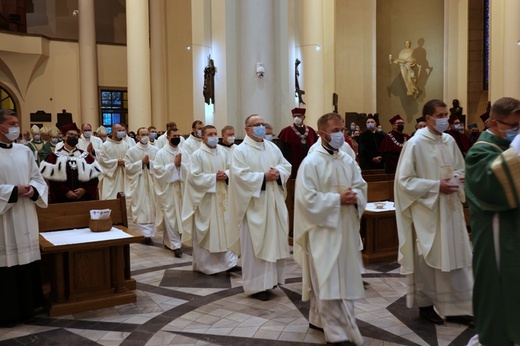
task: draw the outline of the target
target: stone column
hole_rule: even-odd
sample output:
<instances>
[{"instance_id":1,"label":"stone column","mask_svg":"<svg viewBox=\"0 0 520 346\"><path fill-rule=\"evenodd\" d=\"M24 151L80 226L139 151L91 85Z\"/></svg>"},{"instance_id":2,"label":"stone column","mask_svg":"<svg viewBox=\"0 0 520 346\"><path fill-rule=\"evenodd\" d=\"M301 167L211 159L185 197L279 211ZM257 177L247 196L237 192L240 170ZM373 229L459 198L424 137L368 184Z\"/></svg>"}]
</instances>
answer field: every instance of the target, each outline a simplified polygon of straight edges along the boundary
<instances>
[{"instance_id":1,"label":"stone column","mask_svg":"<svg viewBox=\"0 0 520 346\"><path fill-rule=\"evenodd\" d=\"M167 81L166 80L166 58L165 23L166 8L163 0L150 0L150 29L151 63L151 88L152 118L151 125L155 126L159 129L164 129L165 124L169 120L167 112L167 105L168 99L166 96Z\"/></svg>"},{"instance_id":2,"label":"stone column","mask_svg":"<svg viewBox=\"0 0 520 346\"><path fill-rule=\"evenodd\" d=\"M136 130L141 126L147 127L151 125L151 98L150 63L149 21L148 0L126 0L126 7L127 29L127 59L128 93L128 124L131 130Z\"/></svg>"},{"instance_id":3,"label":"stone column","mask_svg":"<svg viewBox=\"0 0 520 346\"><path fill-rule=\"evenodd\" d=\"M79 16L79 59L80 81L80 113L81 123L90 123L94 131L99 126L100 120L99 116L98 93L98 78L97 55L94 2L90 0L79 0L78 4Z\"/></svg>"}]
</instances>

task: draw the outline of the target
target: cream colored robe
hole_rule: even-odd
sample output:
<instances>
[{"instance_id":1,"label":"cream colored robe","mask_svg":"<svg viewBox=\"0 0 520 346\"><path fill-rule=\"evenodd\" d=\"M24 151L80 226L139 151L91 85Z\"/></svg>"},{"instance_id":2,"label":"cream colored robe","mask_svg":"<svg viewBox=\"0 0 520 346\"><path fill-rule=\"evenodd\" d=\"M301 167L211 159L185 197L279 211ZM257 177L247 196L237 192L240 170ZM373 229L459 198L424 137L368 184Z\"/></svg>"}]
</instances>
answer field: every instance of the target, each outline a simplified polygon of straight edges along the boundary
<instances>
[{"instance_id":1,"label":"cream colored robe","mask_svg":"<svg viewBox=\"0 0 520 346\"><path fill-rule=\"evenodd\" d=\"M182 187L181 183L186 175L186 169L185 165L181 163L181 167L176 167L174 163L175 156L180 153L180 149L167 144L168 145L158 151L153 162L153 173L155 189L158 199L158 205L167 224L164 232L166 232L163 238L164 244L171 249L176 249L181 247L180 236L182 232L182 219L181 215L182 209Z\"/></svg>"},{"instance_id":2,"label":"cream colored robe","mask_svg":"<svg viewBox=\"0 0 520 346\"><path fill-rule=\"evenodd\" d=\"M465 200L463 185L458 192L447 195L439 193L440 179L450 178L456 174L464 175L464 160L453 138L445 133L440 136L434 134L426 128L420 130L407 142L403 148L395 175L394 192L399 241L398 261L401 265L401 274L412 274L414 270L414 241L415 237L427 264L431 267L446 272L456 269L471 267L472 253L464 217L462 204Z\"/></svg>"},{"instance_id":3,"label":"cream colored robe","mask_svg":"<svg viewBox=\"0 0 520 346\"><path fill-rule=\"evenodd\" d=\"M128 147L125 141L115 141L110 138L107 138L106 142L104 142L97 156L97 160L103 169L103 183L101 191L101 200L112 199L116 199L119 192L124 192L127 198L127 202L129 202L129 182L126 176L126 171L124 166L118 166L118 160L125 158Z\"/></svg>"},{"instance_id":4,"label":"cream colored robe","mask_svg":"<svg viewBox=\"0 0 520 346\"><path fill-rule=\"evenodd\" d=\"M356 155L348 143L344 143L340 149L341 150L351 157L357 165L356 159ZM320 148L322 147L321 140L322 142L321 137L318 137L318 140L309 148L308 155L314 151L315 149Z\"/></svg>"},{"instance_id":5,"label":"cream colored robe","mask_svg":"<svg viewBox=\"0 0 520 346\"><path fill-rule=\"evenodd\" d=\"M78 143L76 147L84 151L87 151L87 147L91 142L93 148L96 152L96 158L98 155L98 153L101 148L102 144L103 146L103 141L99 138L93 135L87 140L83 135L82 133L78 140Z\"/></svg>"},{"instance_id":6,"label":"cream colored robe","mask_svg":"<svg viewBox=\"0 0 520 346\"><path fill-rule=\"evenodd\" d=\"M157 138L155 146L160 149L161 148L165 147L168 143L169 145L166 133ZM182 149L182 146L185 141L184 137L181 136L180 138L180 142L178 146L178 148Z\"/></svg>"},{"instance_id":7,"label":"cream colored robe","mask_svg":"<svg viewBox=\"0 0 520 346\"><path fill-rule=\"evenodd\" d=\"M289 257L288 234L288 211L285 203L286 193L285 185L290 176L291 170L291 164L285 159L277 146L270 141L256 142L247 135L243 142L234 150L230 168L229 203L230 213L230 230L233 235L239 234L238 229L243 221L247 222L250 234L255 257L268 262L275 262L280 259ZM265 173L272 167L279 170L282 187L275 181L266 182L266 187L263 192L261 189ZM240 249L238 239L231 241L233 252L240 254Z\"/></svg>"},{"instance_id":8,"label":"cream colored robe","mask_svg":"<svg viewBox=\"0 0 520 346\"><path fill-rule=\"evenodd\" d=\"M190 135L184 142L182 146L182 150L185 155L187 160L189 161L190 156L198 149L201 147L202 143L202 139L196 137L191 134Z\"/></svg>"},{"instance_id":9,"label":"cream colored robe","mask_svg":"<svg viewBox=\"0 0 520 346\"><path fill-rule=\"evenodd\" d=\"M152 146L139 143L127 150L125 158L125 166L130 183L130 188L131 210L133 219L138 226L145 237L152 237L155 231L156 211L156 204L155 189L152 174L153 165L158 148ZM151 168L147 168L141 161L145 155L149 155L150 160L149 164Z\"/></svg>"},{"instance_id":10,"label":"cream colored robe","mask_svg":"<svg viewBox=\"0 0 520 346\"><path fill-rule=\"evenodd\" d=\"M359 260L361 243L359 234L360 220L366 206L367 184L363 179L357 165L350 156L340 150L331 155L320 145L302 161L297 177L295 188L294 242L294 258L302 266L303 284L302 297L304 301L308 300L312 289L309 264L311 255L319 285L319 300L356 299L363 297L364 293L360 269ZM340 193L351 187L357 194L357 205L340 205Z\"/></svg>"},{"instance_id":11,"label":"cream colored robe","mask_svg":"<svg viewBox=\"0 0 520 346\"><path fill-rule=\"evenodd\" d=\"M35 204L43 208L47 208L48 188L34 160L34 153L27 147L20 144L14 144L11 149L0 148L0 267L10 267L18 265L24 265L40 259L38 221ZM35 202L28 198L19 196L16 203L8 203L14 186L28 184L32 186L39 192L39 197Z\"/></svg>"}]
</instances>

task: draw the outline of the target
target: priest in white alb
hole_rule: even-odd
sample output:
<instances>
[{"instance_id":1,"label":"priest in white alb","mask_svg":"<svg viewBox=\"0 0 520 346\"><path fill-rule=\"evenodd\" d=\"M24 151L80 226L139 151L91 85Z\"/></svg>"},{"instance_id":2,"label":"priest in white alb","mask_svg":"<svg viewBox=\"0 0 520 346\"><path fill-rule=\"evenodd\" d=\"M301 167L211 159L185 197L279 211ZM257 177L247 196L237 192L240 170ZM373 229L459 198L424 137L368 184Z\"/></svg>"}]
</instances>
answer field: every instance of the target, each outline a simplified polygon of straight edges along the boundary
<instances>
[{"instance_id":1,"label":"priest in white alb","mask_svg":"<svg viewBox=\"0 0 520 346\"><path fill-rule=\"evenodd\" d=\"M182 223L182 182L186 176L186 165L182 163L182 154L179 147L181 134L176 127L169 127L166 133L167 143L164 147L157 152L153 165L153 175L158 204L157 208L161 209L165 227L163 235L163 242L166 247L173 251L177 258L182 257L181 243Z\"/></svg>"},{"instance_id":2,"label":"priest in white alb","mask_svg":"<svg viewBox=\"0 0 520 346\"><path fill-rule=\"evenodd\" d=\"M349 341L359 345L363 343L363 339L355 321L353 300L361 298L365 295L359 263L361 243L359 235L360 221L366 205L367 186L355 161L340 149L344 141L342 118L336 113L327 113L318 119L318 133L323 142L301 162L295 185L294 250L294 259L302 266L302 301L310 301L309 321L311 327L324 330L326 341L334 343Z\"/></svg>"},{"instance_id":3,"label":"priest in white alb","mask_svg":"<svg viewBox=\"0 0 520 346\"><path fill-rule=\"evenodd\" d=\"M135 145L128 149L125 158L125 167L130 183L130 187L131 211L134 222L138 230L145 238L144 243L148 245L152 245L152 238L155 234L156 210L156 196L152 174L153 164L158 148L149 144L148 130L146 127L142 127L137 130L136 137L138 141Z\"/></svg>"},{"instance_id":4,"label":"priest in white alb","mask_svg":"<svg viewBox=\"0 0 520 346\"><path fill-rule=\"evenodd\" d=\"M266 300L270 299L269 289L285 282L284 272L285 266L285 258L290 257L288 242L288 211L285 203L286 193L286 183L290 176L291 170L291 165L283 156L279 148L273 143L264 139L265 131L265 123L262 117L254 113L245 120L245 128L246 136L243 142L234 149L230 167L230 181L229 192L230 224L231 234L235 234L235 227L240 227L240 248L237 242L231 241L233 252L242 254L242 271L243 285L245 293L259 300Z\"/></svg>"},{"instance_id":5,"label":"priest in white alb","mask_svg":"<svg viewBox=\"0 0 520 346\"><path fill-rule=\"evenodd\" d=\"M185 159L189 162L189 158L193 152L201 147L202 143L201 135L204 124L201 120L195 120L192 124L192 131L190 135L184 142L182 146L183 154L185 154Z\"/></svg>"},{"instance_id":6,"label":"priest in white alb","mask_svg":"<svg viewBox=\"0 0 520 346\"><path fill-rule=\"evenodd\" d=\"M234 236L228 237L227 232L232 231L228 226L228 176L229 161L226 151L218 145L218 136L216 128L211 125L206 125L202 130L202 146L192 154L185 186L182 215L184 231L182 235L182 241L184 245L193 246L193 270L209 275L229 270L237 265L237 255L228 250L228 239L238 239L238 231Z\"/></svg>"},{"instance_id":7,"label":"priest in white alb","mask_svg":"<svg viewBox=\"0 0 520 346\"><path fill-rule=\"evenodd\" d=\"M78 141L77 147L82 150L86 151L95 157L97 157L100 149L103 143L101 139L93 135L92 125L85 123L81 127L81 135Z\"/></svg>"},{"instance_id":8,"label":"priest in white alb","mask_svg":"<svg viewBox=\"0 0 520 346\"><path fill-rule=\"evenodd\" d=\"M119 192L125 193L127 199L127 203L129 203L129 181L127 180L125 166L125 158L128 147L125 141L123 141L124 129L120 124L113 124L111 134L103 144L98 155L97 159L103 170L103 174L104 174L100 200L112 199L116 199Z\"/></svg>"},{"instance_id":9,"label":"priest in white alb","mask_svg":"<svg viewBox=\"0 0 520 346\"><path fill-rule=\"evenodd\" d=\"M453 137L443 132L448 128L448 112L446 104L440 100L433 99L427 102L423 108L423 115L427 122L427 127L419 130L415 134L403 147L395 174L394 191L399 243L398 261L401 266L401 273L407 276L408 282L407 307L418 306L422 318L432 323L439 324L445 323L441 316L447 316L446 320L472 325L472 291L473 287L472 264L472 252L463 212L465 163L461 153Z\"/></svg>"}]
</instances>

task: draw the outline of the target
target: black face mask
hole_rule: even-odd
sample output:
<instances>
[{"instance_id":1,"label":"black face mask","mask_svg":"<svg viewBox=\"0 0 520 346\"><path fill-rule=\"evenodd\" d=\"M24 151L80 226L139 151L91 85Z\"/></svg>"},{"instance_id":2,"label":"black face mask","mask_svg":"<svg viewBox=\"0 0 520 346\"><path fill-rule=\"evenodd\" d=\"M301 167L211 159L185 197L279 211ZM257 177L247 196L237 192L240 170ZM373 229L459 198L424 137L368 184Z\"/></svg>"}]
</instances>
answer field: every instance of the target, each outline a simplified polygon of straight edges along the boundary
<instances>
[{"instance_id":1,"label":"black face mask","mask_svg":"<svg viewBox=\"0 0 520 346\"><path fill-rule=\"evenodd\" d=\"M178 146L180 142L180 137L176 138L172 138L170 139L170 143L174 146Z\"/></svg>"},{"instance_id":2,"label":"black face mask","mask_svg":"<svg viewBox=\"0 0 520 346\"><path fill-rule=\"evenodd\" d=\"M402 124L398 124L397 127L397 131L402 132L404 129L404 125Z\"/></svg>"},{"instance_id":3,"label":"black face mask","mask_svg":"<svg viewBox=\"0 0 520 346\"><path fill-rule=\"evenodd\" d=\"M73 147L75 147L76 146L78 142L78 138L76 137L67 137L67 141L66 139L67 144Z\"/></svg>"}]
</instances>

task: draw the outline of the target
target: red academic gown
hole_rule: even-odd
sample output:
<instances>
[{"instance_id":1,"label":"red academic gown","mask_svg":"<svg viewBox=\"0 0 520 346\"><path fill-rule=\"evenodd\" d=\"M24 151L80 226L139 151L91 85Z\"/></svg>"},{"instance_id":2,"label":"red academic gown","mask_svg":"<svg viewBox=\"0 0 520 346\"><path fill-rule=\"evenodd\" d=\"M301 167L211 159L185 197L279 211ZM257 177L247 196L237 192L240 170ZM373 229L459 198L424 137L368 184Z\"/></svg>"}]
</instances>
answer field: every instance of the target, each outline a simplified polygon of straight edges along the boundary
<instances>
[{"instance_id":1,"label":"red academic gown","mask_svg":"<svg viewBox=\"0 0 520 346\"><path fill-rule=\"evenodd\" d=\"M284 156L292 165L291 178L295 178L299 167L301 163L306 156L310 147L316 142L318 137L315 131L311 127L304 125L300 127L296 127L294 124L283 128L278 137L282 143L282 152ZM298 135L295 131L296 130L301 135Z\"/></svg>"},{"instance_id":2,"label":"red academic gown","mask_svg":"<svg viewBox=\"0 0 520 346\"><path fill-rule=\"evenodd\" d=\"M49 187L49 203L58 203L71 202L95 200L99 200L98 189L98 179L94 178L86 182L78 180L78 169L72 169L68 163L66 166L66 181L54 181L52 178L48 179ZM82 187L87 192L79 199L70 200L66 195L68 192ZM58 157L53 151L46 156L45 162L55 165L57 162ZM90 154L84 158L86 163L90 165L96 160ZM70 153L79 154L83 153L83 150L76 148ZM67 151L63 146L58 152L65 151L64 156ZM42 172L43 174L43 169L41 167ZM50 167L46 167L48 170Z\"/></svg>"},{"instance_id":3,"label":"red academic gown","mask_svg":"<svg viewBox=\"0 0 520 346\"><path fill-rule=\"evenodd\" d=\"M385 172L389 174L395 173L397 165L402 148L404 144L410 137L407 133L400 133L393 130L386 135L381 144L379 151L383 156L385 169Z\"/></svg>"},{"instance_id":4,"label":"red academic gown","mask_svg":"<svg viewBox=\"0 0 520 346\"><path fill-rule=\"evenodd\" d=\"M455 140L463 156L466 157L466 155L472 144L469 137L464 133L460 133L459 131L455 130L451 130L447 131L447 133L452 136Z\"/></svg>"}]
</instances>

